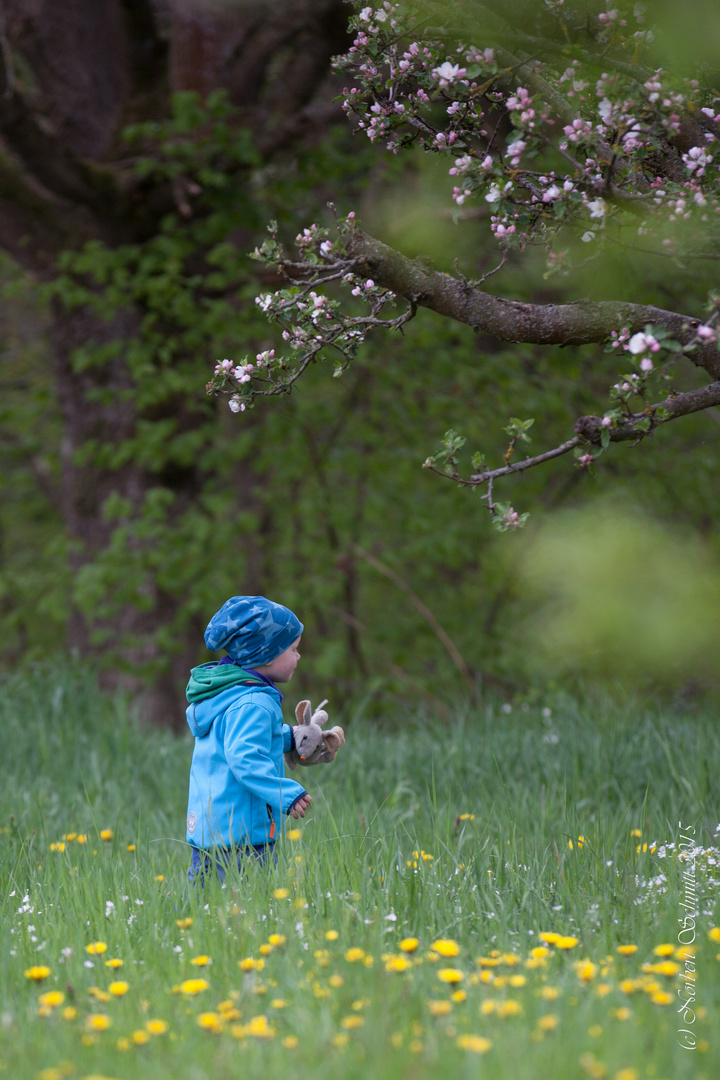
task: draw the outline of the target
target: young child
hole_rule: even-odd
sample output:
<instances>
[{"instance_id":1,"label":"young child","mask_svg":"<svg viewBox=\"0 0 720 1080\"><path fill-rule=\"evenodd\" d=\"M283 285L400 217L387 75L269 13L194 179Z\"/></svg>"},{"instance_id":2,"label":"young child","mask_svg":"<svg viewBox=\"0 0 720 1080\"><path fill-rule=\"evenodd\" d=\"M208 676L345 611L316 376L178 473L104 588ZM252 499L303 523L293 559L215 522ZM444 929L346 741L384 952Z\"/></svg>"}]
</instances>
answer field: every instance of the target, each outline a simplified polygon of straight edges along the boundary
<instances>
[{"instance_id":1,"label":"young child","mask_svg":"<svg viewBox=\"0 0 720 1080\"><path fill-rule=\"evenodd\" d=\"M259 595L230 597L210 621L204 635L207 647L213 651L223 649L229 654L219 661L193 667L187 689L187 721L196 739L190 773L186 838L192 849L192 864L187 874L192 882L200 875L201 883L214 864L221 881L234 858L240 869L247 856L264 861L272 852L285 816L303 817L312 800L306 790L297 782L284 776L283 753L293 749L293 729L283 723L281 707L283 696L274 683L290 682L300 657L298 650L303 626L292 611Z\"/></svg>"}]
</instances>

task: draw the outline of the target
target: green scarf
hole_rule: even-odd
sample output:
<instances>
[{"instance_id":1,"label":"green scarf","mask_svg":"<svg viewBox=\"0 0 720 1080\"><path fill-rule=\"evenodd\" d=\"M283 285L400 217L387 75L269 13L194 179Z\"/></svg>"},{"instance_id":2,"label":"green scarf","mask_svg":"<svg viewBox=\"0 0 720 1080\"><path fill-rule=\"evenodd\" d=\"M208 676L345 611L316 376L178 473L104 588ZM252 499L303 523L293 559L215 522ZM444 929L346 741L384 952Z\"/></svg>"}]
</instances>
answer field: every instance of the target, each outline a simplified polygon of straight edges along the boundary
<instances>
[{"instance_id":1,"label":"green scarf","mask_svg":"<svg viewBox=\"0 0 720 1080\"><path fill-rule=\"evenodd\" d=\"M186 689L186 696L189 704L195 704L210 698L235 685L244 685L261 686L265 685L261 679L247 672L235 665L219 665L211 662L194 667L191 671L190 679Z\"/></svg>"}]
</instances>

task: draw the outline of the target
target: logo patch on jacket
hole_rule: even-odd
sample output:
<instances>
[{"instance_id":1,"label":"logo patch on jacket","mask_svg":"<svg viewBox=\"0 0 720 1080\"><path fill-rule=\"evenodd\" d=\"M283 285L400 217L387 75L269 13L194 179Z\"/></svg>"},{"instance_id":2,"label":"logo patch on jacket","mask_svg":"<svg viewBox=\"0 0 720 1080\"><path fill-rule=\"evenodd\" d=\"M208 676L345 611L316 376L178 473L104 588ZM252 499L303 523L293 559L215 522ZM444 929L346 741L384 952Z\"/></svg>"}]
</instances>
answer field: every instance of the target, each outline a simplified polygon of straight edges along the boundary
<instances>
[{"instance_id":1,"label":"logo patch on jacket","mask_svg":"<svg viewBox=\"0 0 720 1080\"><path fill-rule=\"evenodd\" d=\"M187 829L188 833L193 834L196 828L197 823L197 819L195 813L191 811L187 816Z\"/></svg>"}]
</instances>

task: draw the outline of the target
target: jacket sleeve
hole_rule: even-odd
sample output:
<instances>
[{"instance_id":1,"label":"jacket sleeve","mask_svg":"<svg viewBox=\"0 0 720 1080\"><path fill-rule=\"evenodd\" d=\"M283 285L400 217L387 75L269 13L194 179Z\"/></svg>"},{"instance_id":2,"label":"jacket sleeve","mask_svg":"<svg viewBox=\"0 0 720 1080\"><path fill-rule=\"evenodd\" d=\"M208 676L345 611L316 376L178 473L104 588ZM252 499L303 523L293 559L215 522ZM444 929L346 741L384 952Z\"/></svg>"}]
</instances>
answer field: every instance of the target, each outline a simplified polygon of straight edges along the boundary
<instances>
[{"instance_id":1,"label":"jacket sleeve","mask_svg":"<svg viewBox=\"0 0 720 1080\"><path fill-rule=\"evenodd\" d=\"M284 814L299 797L305 793L305 789L295 781L278 774L271 756L272 731L275 720L272 710L254 700L246 700L227 711L224 744L226 758L229 766L237 780L259 799ZM283 744L286 737L283 730Z\"/></svg>"}]
</instances>

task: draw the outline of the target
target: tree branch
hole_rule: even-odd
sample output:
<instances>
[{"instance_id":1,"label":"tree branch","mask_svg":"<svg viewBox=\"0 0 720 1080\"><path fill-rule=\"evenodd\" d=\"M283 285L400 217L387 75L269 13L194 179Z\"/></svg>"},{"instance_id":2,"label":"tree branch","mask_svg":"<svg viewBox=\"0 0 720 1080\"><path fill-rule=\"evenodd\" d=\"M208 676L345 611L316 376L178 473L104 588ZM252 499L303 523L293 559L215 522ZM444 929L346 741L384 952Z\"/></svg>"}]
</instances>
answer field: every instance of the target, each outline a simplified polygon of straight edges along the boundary
<instances>
[{"instance_id":1,"label":"tree branch","mask_svg":"<svg viewBox=\"0 0 720 1080\"><path fill-rule=\"evenodd\" d=\"M701 323L701 319L652 306L619 301L577 301L561 305L527 303L505 300L481 291L450 275L429 269L418 261L412 260L360 230L354 230L348 239L347 247L354 264L354 272L370 276L375 282L412 302L459 322L472 326L476 332L488 333L504 341L562 345L577 345L601 342L609 338L611 331L626 327L632 332L641 330L648 324L666 327L681 344L689 345L695 341L695 330ZM716 379L720 377L720 351L712 344L696 345L689 359Z\"/></svg>"}]
</instances>

